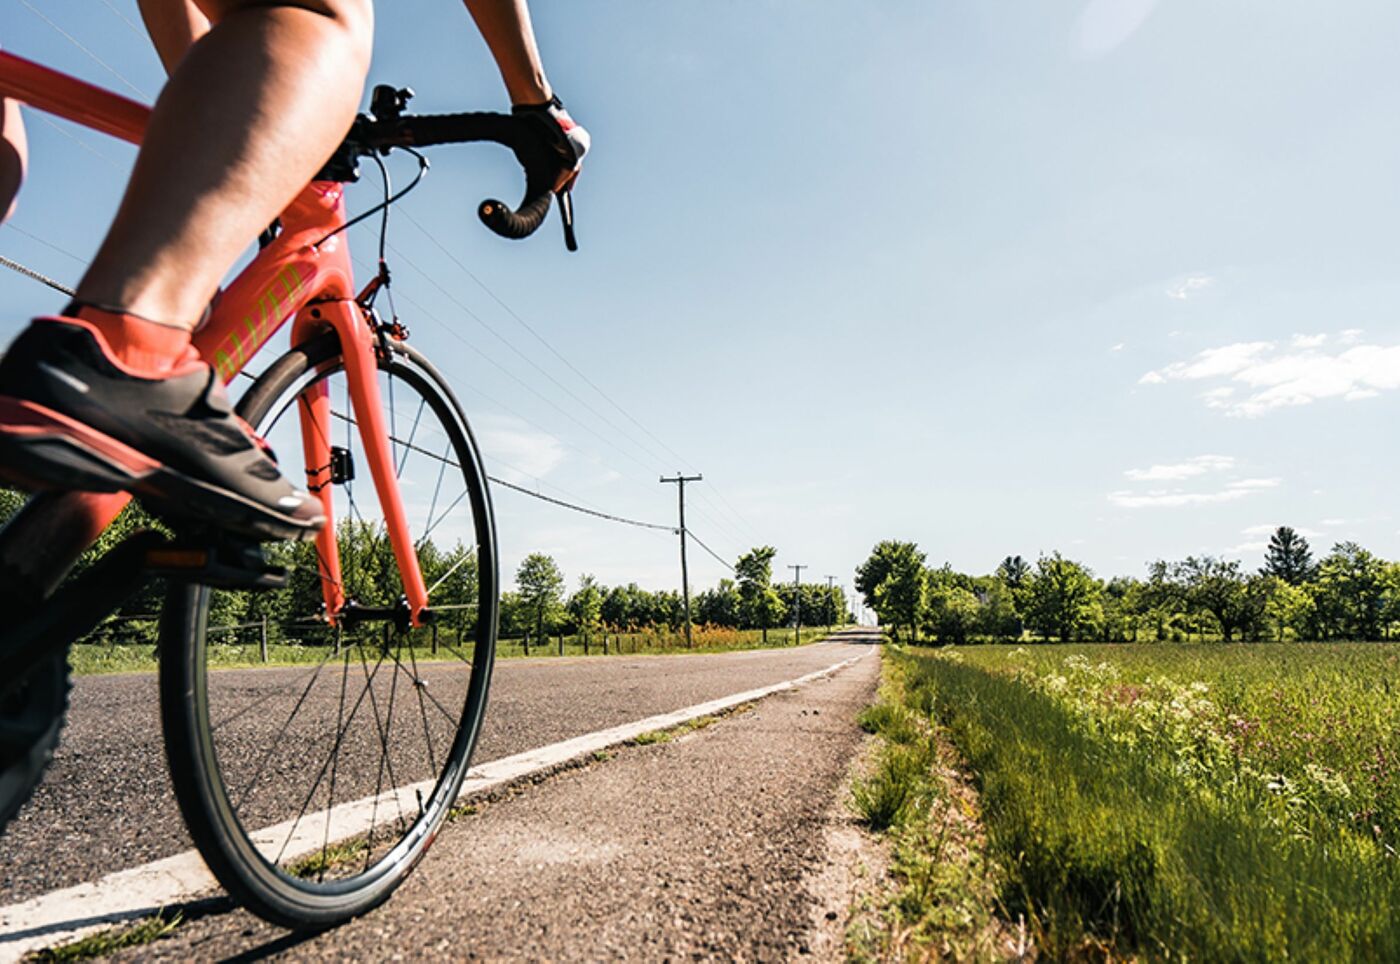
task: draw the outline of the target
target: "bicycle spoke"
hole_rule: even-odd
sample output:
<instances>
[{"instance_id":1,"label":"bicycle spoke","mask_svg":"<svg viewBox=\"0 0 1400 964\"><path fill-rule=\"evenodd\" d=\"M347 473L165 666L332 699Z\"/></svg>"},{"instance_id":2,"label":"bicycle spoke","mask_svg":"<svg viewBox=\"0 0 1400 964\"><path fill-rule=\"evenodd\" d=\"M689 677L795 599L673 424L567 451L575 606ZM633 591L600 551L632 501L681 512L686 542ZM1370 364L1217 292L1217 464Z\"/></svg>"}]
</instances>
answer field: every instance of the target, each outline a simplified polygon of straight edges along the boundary
<instances>
[{"instance_id":1,"label":"bicycle spoke","mask_svg":"<svg viewBox=\"0 0 1400 964\"><path fill-rule=\"evenodd\" d=\"M404 445L404 455L397 468L396 476L401 477L409 456L413 449L413 442L416 436L423 412L427 404L426 399L421 399L410 431L408 440Z\"/></svg>"},{"instance_id":2,"label":"bicycle spoke","mask_svg":"<svg viewBox=\"0 0 1400 964\"><path fill-rule=\"evenodd\" d=\"M427 751L429 755L429 763L433 772L437 773L437 766L435 756L433 752L433 743L426 712L426 707L423 700L423 693L427 686L427 682L419 677L415 653L410 645L409 650L409 657L413 667L413 673L416 678L414 686L417 695Z\"/></svg>"},{"instance_id":3,"label":"bicycle spoke","mask_svg":"<svg viewBox=\"0 0 1400 964\"><path fill-rule=\"evenodd\" d=\"M321 866L319 870L318 880L323 880L329 851L331 814L334 810L335 789L339 765L339 754L336 753L332 762L328 796L327 816L323 841ZM337 730L340 730L344 709L345 696L349 674L350 654L347 648L344 658L337 714Z\"/></svg>"},{"instance_id":4,"label":"bicycle spoke","mask_svg":"<svg viewBox=\"0 0 1400 964\"><path fill-rule=\"evenodd\" d=\"M299 811L273 863L280 863L290 842L295 837L296 831L318 789L324 779L333 757L337 755L347 732L364 700L364 692L362 692L345 721L344 726L338 729L331 753L322 764L315 781L303 802ZM374 676L383 662L382 657L376 665Z\"/></svg>"},{"instance_id":5,"label":"bicycle spoke","mask_svg":"<svg viewBox=\"0 0 1400 964\"><path fill-rule=\"evenodd\" d=\"M263 773L273 752L279 748L292 722L304 704L322 669L334 653L329 653L317 666L300 697L275 737L269 744L255 773L239 792L233 804L236 811L241 809L241 804Z\"/></svg>"}]
</instances>

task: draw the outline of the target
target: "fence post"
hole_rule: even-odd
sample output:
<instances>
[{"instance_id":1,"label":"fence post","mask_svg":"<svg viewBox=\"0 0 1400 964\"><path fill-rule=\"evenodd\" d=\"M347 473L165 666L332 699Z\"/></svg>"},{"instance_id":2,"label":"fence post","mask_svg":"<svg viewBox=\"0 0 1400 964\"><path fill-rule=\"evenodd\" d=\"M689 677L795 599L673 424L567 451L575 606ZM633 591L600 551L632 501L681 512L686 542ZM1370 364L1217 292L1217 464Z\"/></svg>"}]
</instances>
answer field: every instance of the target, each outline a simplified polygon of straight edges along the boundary
<instances>
[{"instance_id":1,"label":"fence post","mask_svg":"<svg viewBox=\"0 0 1400 964\"><path fill-rule=\"evenodd\" d=\"M262 615L260 630L260 653L261 661L265 664L269 661L268 646L268 620L266 615Z\"/></svg>"},{"instance_id":2,"label":"fence post","mask_svg":"<svg viewBox=\"0 0 1400 964\"><path fill-rule=\"evenodd\" d=\"M583 647L585 656L589 655L589 647L590 643L588 635L585 634L583 638Z\"/></svg>"},{"instance_id":3,"label":"fence post","mask_svg":"<svg viewBox=\"0 0 1400 964\"><path fill-rule=\"evenodd\" d=\"M524 633L523 642L524 656L528 657L530 653L529 652L530 638L528 630Z\"/></svg>"},{"instance_id":4,"label":"fence post","mask_svg":"<svg viewBox=\"0 0 1400 964\"><path fill-rule=\"evenodd\" d=\"M438 624L435 620L432 624L431 637L431 651L433 655L437 655L439 648L439 629Z\"/></svg>"},{"instance_id":5,"label":"fence post","mask_svg":"<svg viewBox=\"0 0 1400 964\"><path fill-rule=\"evenodd\" d=\"M608 655L609 636L605 632L603 640L603 655Z\"/></svg>"},{"instance_id":6,"label":"fence post","mask_svg":"<svg viewBox=\"0 0 1400 964\"><path fill-rule=\"evenodd\" d=\"M561 658L564 654L564 635L561 631L558 635L558 651Z\"/></svg>"}]
</instances>

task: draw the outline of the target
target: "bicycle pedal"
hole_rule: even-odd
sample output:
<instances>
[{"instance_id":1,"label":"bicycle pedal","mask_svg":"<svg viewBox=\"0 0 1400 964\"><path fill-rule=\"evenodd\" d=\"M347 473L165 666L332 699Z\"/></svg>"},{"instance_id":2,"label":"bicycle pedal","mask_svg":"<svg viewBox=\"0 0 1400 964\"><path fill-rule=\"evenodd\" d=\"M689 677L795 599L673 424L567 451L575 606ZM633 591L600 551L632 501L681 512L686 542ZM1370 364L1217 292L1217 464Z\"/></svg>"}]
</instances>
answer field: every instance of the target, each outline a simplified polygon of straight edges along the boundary
<instances>
[{"instance_id":1,"label":"bicycle pedal","mask_svg":"<svg viewBox=\"0 0 1400 964\"><path fill-rule=\"evenodd\" d=\"M148 551L145 564L153 572L171 579L221 588L284 588L288 581L288 569L269 562L260 544L224 538L213 542L176 542Z\"/></svg>"}]
</instances>

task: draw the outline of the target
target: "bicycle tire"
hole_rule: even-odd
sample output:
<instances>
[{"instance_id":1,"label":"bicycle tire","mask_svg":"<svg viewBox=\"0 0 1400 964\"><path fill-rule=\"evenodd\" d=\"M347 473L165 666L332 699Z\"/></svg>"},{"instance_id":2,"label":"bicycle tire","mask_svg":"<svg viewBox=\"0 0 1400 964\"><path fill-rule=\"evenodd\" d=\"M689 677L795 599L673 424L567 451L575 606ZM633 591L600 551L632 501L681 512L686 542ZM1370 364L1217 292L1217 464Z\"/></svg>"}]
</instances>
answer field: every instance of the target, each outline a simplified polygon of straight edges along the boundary
<instances>
[{"instance_id":1,"label":"bicycle tire","mask_svg":"<svg viewBox=\"0 0 1400 964\"><path fill-rule=\"evenodd\" d=\"M42 660L20 679L0 687L0 836L31 797L52 760L65 722L71 688L71 677L66 646Z\"/></svg>"},{"instance_id":2,"label":"bicycle tire","mask_svg":"<svg viewBox=\"0 0 1400 964\"><path fill-rule=\"evenodd\" d=\"M478 564L476 624L471 645L470 679L450 747L437 770L431 794L418 793L419 815L386 854L369 865L375 830L371 825L365 871L341 880L311 879L268 857L253 838L260 828L244 826L220 758L211 711L208 656L211 589L196 585L171 585L162 617L160 675L161 706L167 757L177 799L190 834L213 874L236 901L265 920L294 929L321 929L362 914L386 900L424 855L454 804L475 747L487 701L497 629L499 584L494 525L485 470L466 418L443 378L420 353L397 341L379 364L381 373L411 381L446 430L471 503ZM273 412L288 409L308 386L343 371L338 340L330 333L279 358L239 401L238 413L256 428ZM389 730L379 721L383 755L392 758ZM396 684L404 664L396 655L389 671ZM347 719L331 750L337 753L351 723ZM427 678L413 680L421 706ZM365 683L373 704L376 675L368 675ZM423 726L433 761L426 709ZM393 694L389 698L389 724L393 725ZM415 661L413 673L428 676Z\"/></svg>"}]
</instances>

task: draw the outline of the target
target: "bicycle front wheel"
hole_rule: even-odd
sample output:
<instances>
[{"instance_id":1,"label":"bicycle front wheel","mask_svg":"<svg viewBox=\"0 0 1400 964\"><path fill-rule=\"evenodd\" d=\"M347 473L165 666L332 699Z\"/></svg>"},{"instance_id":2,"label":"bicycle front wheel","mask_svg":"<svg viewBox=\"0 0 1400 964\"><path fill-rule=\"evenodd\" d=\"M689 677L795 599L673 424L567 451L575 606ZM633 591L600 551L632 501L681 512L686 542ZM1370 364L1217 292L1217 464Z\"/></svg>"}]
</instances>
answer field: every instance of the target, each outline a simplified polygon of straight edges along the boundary
<instances>
[{"instance_id":1,"label":"bicycle front wheel","mask_svg":"<svg viewBox=\"0 0 1400 964\"><path fill-rule=\"evenodd\" d=\"M298 410L316 397L330 398L337 564L312 542L266 546L269 557L293 568L287 588L230 592L197 585L171 585L162 624L161 701L169 766L184 820L211 870L234 898L268 921L295 928L328 926L363 912L385 900L423 855L456 801L478 735L487 699L496 636L498 579L494 527L484 468L464 415L440 376L416 350L394 342L378 373L400 489L435 620L429 627L408 627L398 615L403 588L369 472L357 486L354 468L366 466L337 339L330 334L277 360L240 400L239 413L283 455L282 468L290 478L326 467L306 465ZM331 624L324 618L322 583L333 577L359 613ZM258 668L217 668L240 661Z\"/></svg>"}]
</instances>

